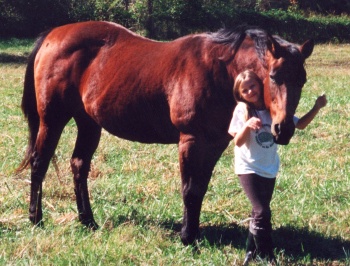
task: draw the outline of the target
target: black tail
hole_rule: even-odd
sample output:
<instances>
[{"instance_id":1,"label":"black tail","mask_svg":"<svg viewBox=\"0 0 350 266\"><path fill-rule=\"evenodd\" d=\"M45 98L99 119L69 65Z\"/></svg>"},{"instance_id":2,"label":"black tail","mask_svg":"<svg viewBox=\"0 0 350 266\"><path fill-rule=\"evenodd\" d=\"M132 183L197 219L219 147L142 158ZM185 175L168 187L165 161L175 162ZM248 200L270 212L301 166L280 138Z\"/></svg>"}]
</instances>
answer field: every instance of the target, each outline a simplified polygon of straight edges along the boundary
<instances>
[{"instance_id":1,"label":"black tail","mask_svg":"<svg viewBox=\"0 0 350 266\"><path fill-rule=\"evenodd\" d=\"M27 120L29 129L29 133L28 144L25 156L19 167L17 168L17 172L21 172L29 165L31 156L33 152L39 128L39 116L37 110L37 105L35 93L34 76L34 66L35 58L44 40L49 33L49 31L40 35L36 42L33 50L29 57L25 75L24 86L21 107L24 115Z\"/></svg>"}]
</instances>

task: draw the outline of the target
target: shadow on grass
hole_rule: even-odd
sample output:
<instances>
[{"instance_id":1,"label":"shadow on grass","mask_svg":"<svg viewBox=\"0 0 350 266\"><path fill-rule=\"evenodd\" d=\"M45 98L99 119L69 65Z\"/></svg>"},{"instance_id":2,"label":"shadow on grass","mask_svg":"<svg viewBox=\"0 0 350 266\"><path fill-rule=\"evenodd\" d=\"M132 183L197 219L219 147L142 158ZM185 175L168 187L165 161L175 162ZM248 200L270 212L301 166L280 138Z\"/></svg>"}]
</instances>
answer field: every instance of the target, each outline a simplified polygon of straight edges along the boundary
<instances>
[{"instance_id":1,"label":"shadow on grass","mask_svg":"<svg viewBox=\"0 0 350 266\"><path fill-rule=\"evenodd\" d=\"M315 258L327 260L340 260L349 259L350 247L350 242L342 239L338 237L326 237L319 233L310 231L306 228L285 227L281 227L274 231L274 238L275 244L278 248L278 250L284 250L284 252L287 256L300 257L304 257L309 254L311 258Z\"/></svg>"},{"instance_id":2,"label":"shadow on grass","mask_svg":"<svg viewBox=\"0 0 350 266\"><path fill-rule=\"evenodd\" d=\"M311 259L315 259L327 261L336 261L334 260L342 261L350 259L350 242L339 238L326 237L319 233L310 231L306 228L282 227L273 231L273 237L277 252L282 252L287 256L293 258L303 258L308 257ZM239 249L245 249L245 243L248 232L246 228L235 224L228 224L230 225L216 226L203 226L200 228L201 234L201 238L206 240L210 245L218 247L222 246L231 245ZM178 235L181 230L181 224L177 223L163 223L162 226L173 231Z\"/></svg>"},{"instance_id":3,"label":"shadow on grass","mask_svg":"<svg viewBox=\"0 0 350 266\"><path fill-rule=\"evenodd\" d=\"M28 55L16 55L5 53L0 53L0 63L15 63L26 64L28 59Z\"/></svg>"},{"instance_id":4,"label":"shadow on grass","mask_svg":"<svg viewBox=\"0 0 350 266\"><path fill-rule=\"evenodd\" d=\"M246 240L247 232L246 228L239 226L235 224L230 224L226 226L200 226L200 236L201 240L206 240L210 245L215 246L222 246L231 245L231 244L237 248L244 249ZM178 223L174 223L170 221L164 222L159 225L168 230L172 230L177 237L181 236L180 235L182 224Z\"/></svg>"}]
</instances>

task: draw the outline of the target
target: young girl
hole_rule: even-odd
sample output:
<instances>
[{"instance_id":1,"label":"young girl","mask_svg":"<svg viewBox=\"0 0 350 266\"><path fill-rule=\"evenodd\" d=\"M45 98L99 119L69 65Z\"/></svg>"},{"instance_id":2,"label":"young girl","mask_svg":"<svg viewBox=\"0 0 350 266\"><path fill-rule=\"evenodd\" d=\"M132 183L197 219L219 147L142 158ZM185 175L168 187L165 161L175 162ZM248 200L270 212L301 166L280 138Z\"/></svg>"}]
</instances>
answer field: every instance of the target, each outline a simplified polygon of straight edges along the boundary
<instances>
[{"instance_id":1,"label":"young girl","mask_svg":"<svg viewBox=\"0 0 350 266\"><path fill-rule=\"evenodd\" d=\"M265 107L263 97L263 85L261 79L253 72L248 70L239 74L236 79L233 90L234 96L238 104L235 109L233 115L228 132L234 137L235 149L235 172L238 176L241 184L252 205L252 211L247 242L246 255L244 265L248 265L249 261L256 255L267 259L271 262L275 261L271 233L272 232L270 202L272 197L277 173L279 169L279 157L277 153L277 145L274 143L273 136L270 129L272 121L269 111ZM297 129L303 129L311 122L321 108L328 102L324 94L317 99L313 108L305 115L299 119L295 116L294 121Z\"/></svg>"}]
</instances>

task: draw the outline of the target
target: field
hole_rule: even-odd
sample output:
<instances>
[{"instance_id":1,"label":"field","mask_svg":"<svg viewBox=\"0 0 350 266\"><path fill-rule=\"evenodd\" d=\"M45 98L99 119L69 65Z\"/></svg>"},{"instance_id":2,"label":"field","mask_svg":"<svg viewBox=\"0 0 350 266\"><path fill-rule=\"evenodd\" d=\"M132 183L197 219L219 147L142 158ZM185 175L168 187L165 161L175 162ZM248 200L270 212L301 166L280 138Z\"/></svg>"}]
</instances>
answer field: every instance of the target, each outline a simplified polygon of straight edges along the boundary
<instances>
[{"instance_id":1,"label":"field","mask_svg":"<svg viewBox=\"0 0 350 266\"><path fill-rule=\"evenodd\" d=\"M144 145L119 139L104 132L98 149L94 157L89 185L94 215L101 228L95 232L83 228L78 221L69 162L77 131L72 120L66 128L56 151L59 172L51 165L44 183L43 199L45 228L34 228L28 219L30 174L28 170L19 175L13 173L23 157L27 142L27 126L20 109L20 105L26 58L32 47L32 40L12 40L0 41L0 265L241 265L244 257L244 249L250 206L233 171L233 145L229 146L216 166L204 203L201 216L201 238L196 252L190 247L184 247L179 238L182 216L182 205L176 145ZM309 111L318 95L326 93L329 102L305 131L297 131L290 144L280 148L281 166L272 203L274 234L277 258L280 265L350 265L350 45L317 45L306 65L308 77L297 112L299 116Z\"/></svg>"}]
</instances>

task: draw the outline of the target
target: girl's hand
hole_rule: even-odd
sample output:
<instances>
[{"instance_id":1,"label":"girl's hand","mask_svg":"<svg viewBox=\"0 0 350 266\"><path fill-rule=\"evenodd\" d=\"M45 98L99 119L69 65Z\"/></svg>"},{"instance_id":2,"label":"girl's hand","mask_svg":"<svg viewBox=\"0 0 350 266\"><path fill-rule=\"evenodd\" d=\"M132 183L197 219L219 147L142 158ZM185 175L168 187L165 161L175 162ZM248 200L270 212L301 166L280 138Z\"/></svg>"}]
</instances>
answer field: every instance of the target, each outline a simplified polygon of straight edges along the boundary
<instances>
[{"instance_id":1,"label":"girl's hand","mask_svg":"<svg viewBox=\"0 0 350 266\"><path fill-rule=\"evenodd\" d=\"M253 130L257 130L261 128L262 126L261 120L259 118L255 117L251 117L246 123L246 127L251 129Z\"/></svg>"},{"instance_id":2,"label":"girl's hand","mask_svg":"<svg viewBox=\"0 0 350 266\"><path fill-rule=\"evenodd\" d=\"M251 118L247 120L242 128L235 134L234 140L235 146L236 144L239 148L241 146L248 141L250 135L250 131L253 130L257 130L261 128L262 126L261 120L259 118L255 117L251 117Z\"/></svg>"},{"instance_id":3,"label":"girl's hand","mask_svg":"<svg viewBox=\"0 0 350 266\"><path fill-rule=\"evenodd\" d=\"M320 109L324 107L324 105L325 107L327 103L327 99L325 94L324 94L320 96L316 99L315 106L316 108Z\"/></svg>"}]
</instances>

